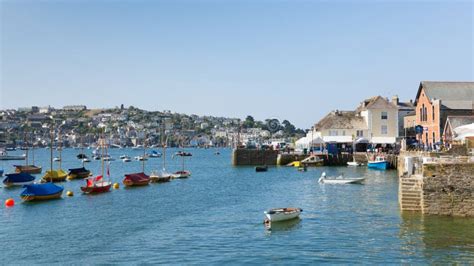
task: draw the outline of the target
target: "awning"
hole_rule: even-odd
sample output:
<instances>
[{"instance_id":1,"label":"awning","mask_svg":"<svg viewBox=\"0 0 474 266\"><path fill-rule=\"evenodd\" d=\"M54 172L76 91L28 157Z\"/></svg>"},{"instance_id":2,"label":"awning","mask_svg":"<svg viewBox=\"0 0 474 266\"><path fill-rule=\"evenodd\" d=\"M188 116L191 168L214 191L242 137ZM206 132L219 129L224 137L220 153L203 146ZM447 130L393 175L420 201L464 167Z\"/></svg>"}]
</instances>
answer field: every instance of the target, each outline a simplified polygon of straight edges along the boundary
<instances>
[{"instance_id":1,"label":"awning","mask_svg":"<svg viewBox=\"0 0 474 266\"><path fill-rule=\"evenodd\" d=\"M352 143L353 141L352 136L323 136L323 141L326 142L346 143Z\"/></svg>"},{"instance_id":2,"label":"awning","mask_svg":"<svg viewBox=\"0 0 474 266\"><path fill-rule=\"evenodd\" d=\"M374 144L392 144L396 143L396 138L394 137L372 137L370 142Z\"/></svg>"}]
</instances>

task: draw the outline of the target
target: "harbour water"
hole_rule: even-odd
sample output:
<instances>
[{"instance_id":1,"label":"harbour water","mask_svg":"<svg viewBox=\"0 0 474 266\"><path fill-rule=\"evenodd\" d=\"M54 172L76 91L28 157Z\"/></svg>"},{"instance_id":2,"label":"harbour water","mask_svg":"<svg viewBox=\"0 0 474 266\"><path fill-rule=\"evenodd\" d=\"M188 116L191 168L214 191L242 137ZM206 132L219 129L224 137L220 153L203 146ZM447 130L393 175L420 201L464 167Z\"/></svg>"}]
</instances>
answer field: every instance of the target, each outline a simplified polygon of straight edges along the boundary
<instances>
[{"instance_id":1,"label":"harbour water","mask_svg":"<svg viewBox=\"0 0 474 266\"><path fill-rule=\"evenodd\" d=\"M192 172L191 178L131 189L122 188L100 195L82 195L79 188L85 181L80 180L63 183L65 190L72 190L76 195L52 201L37 203L20 203L21 188L0 188L0 199L14 198L17 204L12 208L0 207L0 241L2 248L0 259L2 264L63 263L89 264L124 263L220 264L225 263L281 264L338 263L454 263L474 263L474 219L401 214L398 205L398 179L395 171L368 170L364 167L356 168L339 167L310 169L306 172L298 172L295 168L271 167L268 172L256 173L253 167L232 167L230 158L231 150L221 149L219 155L214 155L214 149L188 149L194 156L186 158L186 168ZM276 226L270 231L263 227L263 211L270 208L288 206L303 208L302 219ZM367 178L365 185L321 185L316 181L323 170L330 176L341 174L350 177L363 176ZM127 163L112 161L110 170L113 182L121 182L124 174L141 171L141 162L134 161ZM81 150L65 149L63 153L63 169L81 166L75 156ZM43 165L43 171L49 168L49 149L36 150L36 165ZM109 152L116 159L122 154L134 156L143 154L141 150L113 149ZM146 172L161 168L162 158L153 158L147 161ZM180 170L181 158L167 159L169 170ZM96 174L100 169L100 161L93 161L85 166ZM22 161L3 161L0 165L6 172L13 171L11 164Z\"/></svg>"}]
</instances>

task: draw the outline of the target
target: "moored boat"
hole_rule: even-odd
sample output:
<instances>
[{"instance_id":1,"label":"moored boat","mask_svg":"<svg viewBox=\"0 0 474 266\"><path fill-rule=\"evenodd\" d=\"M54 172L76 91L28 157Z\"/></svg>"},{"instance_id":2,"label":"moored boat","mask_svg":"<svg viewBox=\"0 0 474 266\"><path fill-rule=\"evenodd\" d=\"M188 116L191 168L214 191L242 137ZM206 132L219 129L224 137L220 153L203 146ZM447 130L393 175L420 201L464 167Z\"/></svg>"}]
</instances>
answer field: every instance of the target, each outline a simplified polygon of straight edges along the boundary
<instances>
[{"instance_id":1,"label":"moored boat","mask_svg":"<svg viewBox=\"0 0 474 266\"><path fill-rule=\"evenodd\" d=\"M255 171L258 172L264 172L268 171L268 166L266 165L262 166L259 166L255 167Z\"/></svg>"},{"instance_id":2,"label":"moored boat","mask_svg":"<svg viewBox=\"0 0 474 266\"><path fill-rule=\"evenodd\" d=\"M26 156L27 155L8 155L7 151L5 150L0 150L0 160L25 160Z\"/></svg>"},{"instance_id":3,"label":"moored boat","mask_svg":"<svg viewBox=\"0 0 474 266\"><path fill-rule=\"evenodd\" d=\"M42 183L51 182L64 182L66 179L68 175L64 170L60 169L56 170L47 170L45 174L42 178L41 181Z\"/></svg>"},{"instance_id":4,"label":"moored boat","mask_svg":"<svg viewBox=\"0 0 474 266\"><path fill-rule=\"evenodd\" d=\"M389 168L389 164L387 160L382 156L378 156L372 161L368 161L367 165L369 169L370 168L375 169L385 170Z\"/></svg>"},{"instance_id":5,"label":"moored boat","mask_svg":"<svg viewBox=\"0 0 474 266\"><path fill-rule=\"evenodd\" d=\"M44 200L57 199L61 197L64 188L56 185L52 183L46 183L42 184L33 184L25 185L25 189L23 191L20 196L23 201L37 201Z\"/></svg>"},{"instance_id":6,"label":"moored boat","mask_svg":"<svg viewBox=\"0 0 474 266\"><path fill-rule=\"evenodd\" d=\"M17 186L21 186L31 184L35 181L35 177L27 173L12 173L10 174L6 174L6 176L4 180L3 179L3 183L6 187Z\"/></svg>"},{"instance_id":7,"label":"moored boat","mask_svg":"<svg viewBox=\"0 0 474 266\"><path fill-rule=\"evenodd\" d=\"M77 179L81 179L89 177L91 175L91 171L86 169L84 166L82 167L69 169L69 172L67 178L69 180Z\"/></svg>"},{"instance_id":8,"label":"moored boat","mask_svg":"<svg viewBox=\"0 0 474 266\"><path fill-rule=\"evenodd\" d=\"M324 160L318 156L312 155L301 161L302 166L303 165L310 166L323 166L324 164Z\"/></svg>"},{"instance_id":9,"label":"moored boat","mask_svg":"<svg viewBox=\"0 0 474 266\"><path fill-rule=\"evenodd\" d=\"M351 161L353 162L347 162L347 165L350 166L360 166L363 164L355 161Z\"/></svg>"},{"instance_id":10,"label":"moored boat","mask_svg":"<svg viewBox=\"0 0 474 266\"><path fill-rule=\"evenodd\" d=\"M15 169L15 172L20 173L34 174L38 174L42 172L42 167L33 165L14 165Z\"/></svg>"},{"instance_id":11,"label":"moored boat","mask_svg":"<svg viewBox=\"0 0 474 266\"><path fill-rule=\"evenodd\" d=\"M171 177L174 178L186 178L191 176L191 172L190 171L182 170L183 171L178 171L172 174Z\"/></svg>"},{"instance_id":12,"label":"moored boat","mask_svg":"<svg viewBox=\"0 0 474 266\"><path fill-rule=\"evenodd\" d=\"M172 176L172 174L168 173L164 168L163 171L158 171L160 172L154 171L152 172L150 176L150 182L153 183L161 183L168 182L171 180Z\"/></svg>"},{"instance_id":13,"label":"moored boat","mask_svg":"<svg viewBox=\"0 0 474 266\"><path fill-rule=\"evenodd\" d=\"M318 181L319 183L334 184L360 184L366 179L364 178L345 178L342 176L340 176L336 178L327 178L325 173L324 171Z\"/></svg>"},{"instance_id":14,"label":"moored boat","mask_svg":"<svg viewBox=\"0 0 474 266\"><path fill-rule=\"evenodd\" d=\"M150 177L144 173L142 172L140 173L126 174L124 179L123 180L123 184L128 187L137 186L145 186L149 184L150 182Z\"/></svg>"},{"instance_id":15,"label":"moored boat","mask_svg":"<svg viewBox=\"0 0 474 266\"><path fill-rule=\"evenodd\" d=\"M112 182L103 180L103 176L97 176L95 177L90 177L86 178L86 186L81 186L81 191L82 191L87 194L101 193L108 192L110 191L112 184Z\"/></svg>"},{"instance_id":16,"label":"moored boat","mask_svg":"<svg viewBox=\"0 0 474 266\"><path fill-rule=\"evenodd\" d=\"M275 208L264 212L265 215L269 222L277 222L289 220L297 218L303 210L300 208Z\"/></svg>"}]
</instances>

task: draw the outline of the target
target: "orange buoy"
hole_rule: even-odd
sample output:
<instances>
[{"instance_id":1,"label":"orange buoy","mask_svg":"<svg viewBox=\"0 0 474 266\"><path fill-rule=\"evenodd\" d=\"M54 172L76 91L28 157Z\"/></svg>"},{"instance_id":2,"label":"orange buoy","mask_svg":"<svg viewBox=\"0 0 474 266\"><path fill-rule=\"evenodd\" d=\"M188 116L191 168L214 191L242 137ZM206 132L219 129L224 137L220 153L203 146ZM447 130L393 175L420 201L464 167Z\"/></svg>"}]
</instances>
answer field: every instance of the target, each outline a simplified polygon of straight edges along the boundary
<instances>
[{"instance_id":1,"label":"orange buoy","mask_svg":"<svg viewBox=\"0 0 474 266\"><path fill-rule=\"evenodd\" d=\"M13 207L15 203L13 199L12 198L8 198L5 202L5 206L8 207Z\"/></svg>"}]
</instances>

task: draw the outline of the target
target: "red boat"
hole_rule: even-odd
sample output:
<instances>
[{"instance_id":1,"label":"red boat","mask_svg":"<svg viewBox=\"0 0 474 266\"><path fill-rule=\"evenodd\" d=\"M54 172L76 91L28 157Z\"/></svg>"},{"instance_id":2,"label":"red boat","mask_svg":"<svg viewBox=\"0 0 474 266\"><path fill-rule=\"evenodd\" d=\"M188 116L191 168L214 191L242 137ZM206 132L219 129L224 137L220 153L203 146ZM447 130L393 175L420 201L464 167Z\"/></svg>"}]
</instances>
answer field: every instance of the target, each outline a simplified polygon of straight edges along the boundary
<instances>
[{"instance_id":1,"label":"red boat","mask_svg":"<svg viewBox=\"0 0 474 266\"><path fill-rule=\"evenodd\" d=\"M80 187L83 192L88 194L99 193L109 192L112 185L113 184L109 181L104 181L101 176L98 176L94 177L86 178L86 186Z\"/></svg>"},{"instance_id":2,"label":"red boat","mask_svg":"<svg viewBox=\"0 0 474 266\"><path fill-rule=\"evenodd\" d=\"M128 187L133 186L144 186L149 184L150 182L150 177L144 173L142 172L140 173L126 174L124 179L123 180L123 184Z\"/></svg>"}]
</instances>

